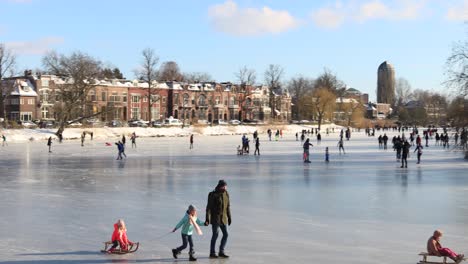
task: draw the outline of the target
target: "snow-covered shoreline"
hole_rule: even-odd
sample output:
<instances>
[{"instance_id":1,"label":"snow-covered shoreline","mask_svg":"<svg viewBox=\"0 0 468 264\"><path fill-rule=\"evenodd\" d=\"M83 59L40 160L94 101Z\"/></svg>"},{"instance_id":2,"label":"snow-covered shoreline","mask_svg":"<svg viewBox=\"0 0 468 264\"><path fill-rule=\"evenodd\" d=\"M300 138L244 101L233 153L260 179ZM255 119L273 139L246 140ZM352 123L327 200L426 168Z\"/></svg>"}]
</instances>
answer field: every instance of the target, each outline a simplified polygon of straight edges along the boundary
<instances>
[{"instance_id":1,"label":"snow-covered shoreline","mask_svg":"<svg viewBox=\"0 0 468 264\"><path fill-rule=\"evenodd\" d=\"M318 125L264 125L260 126L240 125L238 126L192 126L183 128L179 127L146 128L138 127L113 127L91 128L66 128L63 134L63 140L75 140L80 138L83 131L93 132L94 139L103 140L115 138L135 132L138 137L179 137L188 136L191 134L209 136L250 134L257 130L260 133L264 133L269 129L275 131L278 129L282 130L284 134L295 133L305 129L316 128ZM2 129L1 132L7 138L7 142L17 142L40 141L48 139L51 135L56 140L55 132L58 130L56 128L52 129ZM333 124L322 125L322 131L328 128L340 129L343 127Z\"/></svg>"}]
</instances>

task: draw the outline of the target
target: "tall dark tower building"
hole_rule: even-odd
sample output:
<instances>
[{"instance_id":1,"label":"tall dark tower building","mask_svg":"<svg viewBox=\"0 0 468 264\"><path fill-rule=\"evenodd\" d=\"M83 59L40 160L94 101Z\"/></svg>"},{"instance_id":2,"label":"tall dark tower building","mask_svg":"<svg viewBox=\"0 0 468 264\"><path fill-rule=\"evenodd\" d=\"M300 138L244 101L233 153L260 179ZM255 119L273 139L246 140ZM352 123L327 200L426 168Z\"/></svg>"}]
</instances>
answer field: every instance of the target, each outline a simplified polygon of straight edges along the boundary
<instances>
[{"instance_id":1,"label":"tall dark tower building","mask_svg":"<svg viewBox=\"0 0 468 264\"><path fill-rule=\"evenodd\" d=\"M395 74L394 67L386 61L380 65L378 69L377 92L377 103L384 103L388 104L393 105L395 101Z\"/></svg>"}]
</instances>

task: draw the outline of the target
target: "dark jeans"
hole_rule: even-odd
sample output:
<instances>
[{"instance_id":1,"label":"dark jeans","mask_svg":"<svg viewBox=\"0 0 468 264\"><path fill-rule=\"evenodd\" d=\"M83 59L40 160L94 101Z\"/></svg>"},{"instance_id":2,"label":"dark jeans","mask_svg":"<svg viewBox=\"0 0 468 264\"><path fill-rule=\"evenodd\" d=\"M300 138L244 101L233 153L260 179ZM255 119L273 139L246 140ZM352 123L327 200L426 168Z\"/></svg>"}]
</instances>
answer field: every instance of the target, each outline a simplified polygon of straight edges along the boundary
<instances>
[{"instance_id":1,"label":"dark jeans","mask_svg":"<svg viewBox=\"0 0 468 264\"><path fill-rule=\"evenodd\" d=\"M219 253L224 253L224 251L228 236L227 227L226 225L212 223L212 237L211 241L210 254L214 254L216 253L215 249L216 243L218 237L219 231L220 228L223 234L220 245L219 249Z\"/></svg>"},{"instance_id":2,"label":"dark jeans","mask_svg":"<svg viewBox=\"0 0 468 264\"><path fill-rule=\"evenodd\" d=\"M190 235L182 234L182 239L183 245L177 248L176 250L179 252L180 252L186 248L187 246L188 243L190 247L190 252L193 252L194 249L193 244L192 236Z\"/></svg>"}]
</instances>

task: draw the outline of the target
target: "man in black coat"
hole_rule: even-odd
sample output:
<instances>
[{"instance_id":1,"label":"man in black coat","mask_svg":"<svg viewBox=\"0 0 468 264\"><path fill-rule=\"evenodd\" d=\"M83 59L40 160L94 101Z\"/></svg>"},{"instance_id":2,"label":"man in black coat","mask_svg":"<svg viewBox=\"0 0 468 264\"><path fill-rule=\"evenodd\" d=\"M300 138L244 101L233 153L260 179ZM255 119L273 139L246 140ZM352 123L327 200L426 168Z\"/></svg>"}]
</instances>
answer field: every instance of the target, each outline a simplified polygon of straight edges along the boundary
<instances>
[{"instance_id":1,"label":"man in black coat","mask_svg":"<svg viewBox=\"0 0 468 264\"><path fill-rule=\"evenodd\" d=\"M212 236L210 250L210 258L228 258L224 251L228 236L227 225L231 225L231 217L229 195L227 191L227 184L224 180L220 180L214 191L210 192L208 196L208 201L206 209L206 218L205 225L209 225L211 222L212 228ZM215 247L219 232L220 228L223 234L220 245L219 250L219 255L216 255Z\"/></svg>"}]
</instances>

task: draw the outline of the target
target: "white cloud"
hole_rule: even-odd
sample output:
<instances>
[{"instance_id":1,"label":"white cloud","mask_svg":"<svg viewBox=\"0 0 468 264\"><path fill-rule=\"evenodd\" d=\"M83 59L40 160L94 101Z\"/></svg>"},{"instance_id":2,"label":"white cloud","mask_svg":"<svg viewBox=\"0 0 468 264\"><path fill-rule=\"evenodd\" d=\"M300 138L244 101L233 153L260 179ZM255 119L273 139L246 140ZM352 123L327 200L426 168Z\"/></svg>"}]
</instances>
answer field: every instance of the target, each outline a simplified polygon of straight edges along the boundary
<instances>
[{"instance_id":1,"label":"white cloud","mask_svg":"<svg viewBox=\"0 0 468 264\"><path fill-rule=\"evenodd\" d=\"M47 37L36 40L30 41L23 41L5 42L5 46L13 50L18 54L31 55L41 55L45 53L50 50L52 46L63 43L64 39L60 37Z\"/></svg>"},{"instance_id":2,"label":"white cloud","mask_svg":"<svg viewBox=\"0 0 468 264\"><path fill-rule=\"evenodd\" d=\"M211 23L216 30L228 34L238 36L252 36L268 34L278 34L287 31L296 27L300 24L298 20L286 11L280 10L274 10L268 7L256 8L239 8L235 2L231 0L228 0L222 4L218 4L210 7L208 13Z\"/></svg>"},{"instance_id":3,"label":"white cloud","mask_svg":"<svg viewBox=\"0 0 468 264\"><path fill-rule=\"evenodd\" d=\"M446 19L453 21L467 21L468 19L468 0L466 0L459 6L449 8L446 14Z\"/></svg>"},{"instance_id":4,"label":"white cloud","mask_svg":"<svg viewBox=\"0 0 468 264\"><path fill-rule=\"evenodd\" d=\"M336 28L347 22L358 22L363 23L370 20L407 20L419 18L426 4L426 0L414 0L410 1L400 0L387 1L386 3L380 0L352 1L351 0L345 4L338 2L333 6L325 7L313 12L311 16L316 26L323 28Z\"/></svg>"},{"instance_id":5,"label":"white cloud","mask_svg":"<svg viewBox=\"0 0 468 264\"><path fill-rule=\"evenodd\" d=\"M312 13L312 18L314 22L318 27L325 28L334 29L332 28L337 28L343 24L345 20L345 14L342 9L324 7L326 8L321 8L316 11Z\"/></svg>"}]
</instances>

